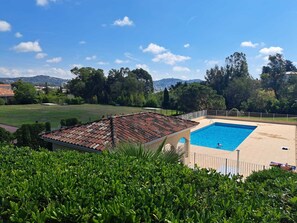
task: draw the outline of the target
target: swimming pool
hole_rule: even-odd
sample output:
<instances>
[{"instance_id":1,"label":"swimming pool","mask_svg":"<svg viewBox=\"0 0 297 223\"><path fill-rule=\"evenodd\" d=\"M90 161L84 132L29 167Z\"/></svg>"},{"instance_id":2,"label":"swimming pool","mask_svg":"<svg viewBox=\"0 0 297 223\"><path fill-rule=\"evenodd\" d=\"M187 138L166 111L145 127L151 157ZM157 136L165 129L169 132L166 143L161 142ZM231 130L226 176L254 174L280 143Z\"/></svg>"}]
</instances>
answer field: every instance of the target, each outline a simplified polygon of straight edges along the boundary
<instances>
[{"instance_id":1,"label":"swimming pool","mask_svg":"<svg viewBox=\"0 0 297 223\"><path fill-rule=\"evenodd\" d=\"M212 124L195 131L191 132L191 136L190 143L194 145L224 150L230 151L234 151L253 131L257 128L257 126L253 126L233 124L229 124L225 123L216 122Z\"/></svg>"}]
</instances>

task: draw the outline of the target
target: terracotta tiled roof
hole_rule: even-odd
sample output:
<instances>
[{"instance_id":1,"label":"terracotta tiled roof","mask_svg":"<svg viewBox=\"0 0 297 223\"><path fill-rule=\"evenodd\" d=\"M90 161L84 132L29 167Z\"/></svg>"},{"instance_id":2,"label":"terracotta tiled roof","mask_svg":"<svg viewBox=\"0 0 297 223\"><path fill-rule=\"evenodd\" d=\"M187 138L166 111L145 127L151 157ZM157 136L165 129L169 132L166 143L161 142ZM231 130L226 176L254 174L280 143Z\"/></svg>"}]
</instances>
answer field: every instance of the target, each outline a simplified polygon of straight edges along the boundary
<instances>
[{"instance_id":1,"label":"terracotta tiled roof","mask_svg":"<svg viewBox=\"0 0 297 223\"><path fill-rule=\"evenodd\" d=\"M14 96L14 92L10 89L2 88L0 86L0 97L13 97Z\"/></svg>"},{"instance_id":2,"label":"terracotta tiled roof","mask_svg":"<svg viewBox=\"0 0 297 223\"><path fill-rule=\"evenodd\" d=\"M199 123L174 117L170 117L154 113L146 112L134 114L129 115L117 116L91 123L58 130L42 135L42 138L47 141L56 142L60 142L90 149L100 150L104 150L106 147L111 146L119 142L127 141L132 142L138 142L144 144L150 142L195 126Z\"/></svg>"}]
</instances>

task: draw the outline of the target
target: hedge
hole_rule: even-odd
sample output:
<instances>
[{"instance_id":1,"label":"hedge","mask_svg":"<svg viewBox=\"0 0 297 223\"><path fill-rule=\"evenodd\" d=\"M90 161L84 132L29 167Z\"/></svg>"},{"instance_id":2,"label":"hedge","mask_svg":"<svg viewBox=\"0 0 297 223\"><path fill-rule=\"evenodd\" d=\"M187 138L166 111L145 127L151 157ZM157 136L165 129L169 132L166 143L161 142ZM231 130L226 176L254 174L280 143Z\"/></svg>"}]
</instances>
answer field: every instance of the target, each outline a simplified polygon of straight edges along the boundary
<instances>
[{"instance_id":1,"label":"hedge","mask_svg":"<svg viewBox=\"0 0 297 223\"><path fill-rule=\"evenodd\" d=\"M135 157L113 153L92 154L69 151L50 152L45 150L37 151L27 148L15 148L11 146L0 146L0 221L7 222L297 222L297 175L277 169L256 173L243 182L240 177L232 177L221 175L215 172L202 169L192 170L180 164L165 163L162 159L146 160Z\"/></svg>"}]
</instances>

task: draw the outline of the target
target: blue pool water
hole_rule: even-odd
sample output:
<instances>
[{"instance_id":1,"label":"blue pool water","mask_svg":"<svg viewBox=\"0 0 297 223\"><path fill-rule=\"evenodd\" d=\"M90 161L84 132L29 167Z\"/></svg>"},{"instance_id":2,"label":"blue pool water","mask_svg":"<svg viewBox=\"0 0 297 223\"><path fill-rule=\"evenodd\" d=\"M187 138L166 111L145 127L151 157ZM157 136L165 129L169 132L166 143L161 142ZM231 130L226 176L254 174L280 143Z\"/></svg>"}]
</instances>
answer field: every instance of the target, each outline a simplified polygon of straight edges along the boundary
<instances>
[{"instance_id":1,"label":"blue pool water","mask_svg":"<svg viewBox=\"0 0 297 223\"><path fill-rule=\"evenodd\" d=\"M212 148L225 150L232 151L236 149L256 128L256 126L239 125L235 124L229 124L216 122L210 125L195 131L191 133L190 144L195 145L202 146Z\"/></svg>"}]
</instances>

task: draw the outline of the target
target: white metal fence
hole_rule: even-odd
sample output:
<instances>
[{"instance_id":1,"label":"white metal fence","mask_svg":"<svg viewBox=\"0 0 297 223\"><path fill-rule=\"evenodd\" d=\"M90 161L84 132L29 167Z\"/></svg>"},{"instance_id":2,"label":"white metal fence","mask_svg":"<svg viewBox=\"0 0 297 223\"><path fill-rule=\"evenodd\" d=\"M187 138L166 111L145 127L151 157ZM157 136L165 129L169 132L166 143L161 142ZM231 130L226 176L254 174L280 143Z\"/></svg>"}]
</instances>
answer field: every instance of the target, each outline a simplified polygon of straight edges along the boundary
<instances>
[{"instance_id":1,"label":"white metal fence","mask_svg":"<svg viewBox=\"0 0 297 223\"><path fill-rule=\"evenodd\" d=\"M270 113L250 112L244 112L236 110L200 110L202 111L198 111L177 116L181 118L189 120L197 118L204 116L214 116L233 117L244 118L252 120L264 120L284 122L288 122L297 123L297 115L285 114Z\"/></svg>"},{"instance_id":2,"label":"white metal fence","mask_svg":"<svg viewBox=\"0 0 297 223\"><path fill-rule=\"evenodd\" d=\"M246 112L235 110L207 110L207 115L210 116L217 116L234 117L238 117L252 119L264 120L267 119L275 121L288 121L297 122L297 115L285 114L270 113L254 112Z\"/></svg>"},{"instance_id":3,"label":"white metal fence","mask_svg":"<svg viewBox=\"0 0 297 223\"><path fill-rule=\"evenodd\" d=\"M200 110L202 111L198 111L190 113L184 114L177 117L179 117L183 119L185 119L189 120L205 116L207 116L207 110Z\"/></svg>"},{"instance_id":4,"label":"white metal fence","mask_svg":"<svg viewBox=\"0 0 297 223\"><path fill-rule=\"evenodd\" d=\"M200 168L213 169L220 173L228 175L228 174L232 175L236 175L237 174L242 175L245 177L249 176L250 174L254 172L259 171L270 168L270 166L263 165L245 162L237 160L234 160L226 158L212 156L204 154L194 153L190 153L188 159L188 166L192 168L196 166Z\"/></svg>"}]
</instances>

